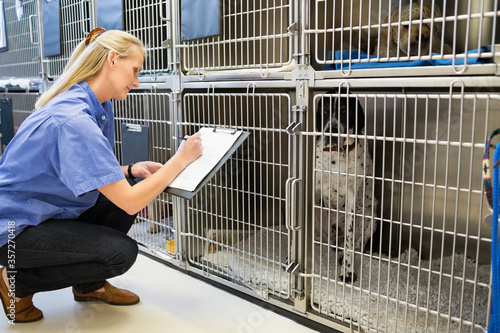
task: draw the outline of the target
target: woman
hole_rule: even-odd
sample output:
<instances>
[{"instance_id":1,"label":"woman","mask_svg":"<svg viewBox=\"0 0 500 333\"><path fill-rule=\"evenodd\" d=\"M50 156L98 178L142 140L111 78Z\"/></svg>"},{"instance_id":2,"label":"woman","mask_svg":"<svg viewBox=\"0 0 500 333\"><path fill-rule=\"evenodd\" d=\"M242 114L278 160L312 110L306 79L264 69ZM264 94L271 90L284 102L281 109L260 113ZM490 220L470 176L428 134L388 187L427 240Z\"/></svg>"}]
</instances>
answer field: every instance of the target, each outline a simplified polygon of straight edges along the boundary
<instances>
[{"instance_id":1,"label":"woman","mask_svg":"<svg viewBox=\"0 0 500 333\"><path fill-rule=\"evenodd\" d=\"M14 322L30 322L40 320L44 314L32 304L33 293L73 286L74 300L79 301L99 300L114 305L127 305L139 303L139 297L131 292L111 286L106 279L125 273L135 261L138 251L136 243L126 235L138 212L166 188L185 167L201 155L201 133L196 133L181 144L176 154L164 165L152 162L142 162L127 166L120 166L113 153L114 141L114 122L110 99L124 100L131 89L139 86L138 74L141 70L144 56L144 47L140 40L123 31L106 31L98 27L76 48L60 78L36 101L36 110L22 125L0 159L0 264L6 268L1 268L0 295L7 317ZM126 177L146 178L132 187Z\"/></svg>"}]
</instances>

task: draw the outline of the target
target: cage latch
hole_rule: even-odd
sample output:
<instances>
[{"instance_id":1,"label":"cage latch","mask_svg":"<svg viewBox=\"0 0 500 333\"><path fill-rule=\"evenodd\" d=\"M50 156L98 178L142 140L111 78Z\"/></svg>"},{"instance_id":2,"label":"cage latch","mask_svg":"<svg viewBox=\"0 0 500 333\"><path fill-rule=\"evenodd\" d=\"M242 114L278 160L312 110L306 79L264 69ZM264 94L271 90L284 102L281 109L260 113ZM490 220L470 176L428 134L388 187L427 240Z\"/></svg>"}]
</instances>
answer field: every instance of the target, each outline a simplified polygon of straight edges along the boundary
<instances>
[{"instance_id":1,"label":"cage latch","mask_svg":"<svg viewBox=\"0 0 500 333\"><path fill-rule=\"evenodd\" d=\"M293 122L289 124L285 130L287 134L292 135L296 135L300 128L301 124L301 122L298 123L294 121Z\"/></svg>"},{"instance_id":2,"label":"cage latch","mask_svg":"<svg viewBox=\"0 0 500 333\"><path fill-rule=\"evenodd\" d=\"M166 40L162 42L162 47L167 48L168 48L172 47L172 43L171 39L166 39Z\"/></svg>"},{"instance_id":3,"label":"cage latch","mask_svg":"<svg viewBox=\"0 0 500 333\"><path fill-rule=\"evenodd\" d=\"M285 271L288 273L290 273L297 276L299 274L298 270L300 266L300 263L296 263L292 261L292 262L288 264L285 268Z\"/></svg>"},{"instance_id":4,"label":"cage latch","mask_svg":"<svg viewBox=\"0 0 500 333\"><path fill-rule=\"evenodd\" d=\"M304 292L305 291L301 290L295 288L293 288L291 289L292 293L292 296L297 298L301 300L304 298ZM300 313L301 313L301 312L294 309L296 311Z\"/></svg>"},{"instance_id":5,"label":"cage latch","mask_svg":"<svg viewBox=\"0 0 500 333\"><path fill-rule=\"evenodd\" d=\"M288 31L290 35L294 35L298 33L299 29L299 23L297 22L295 22L287 28Z\"/></svg>"},{"instance_id":6,"label":"cage latch","mask_svg":"<svg viewBox=\"0 0 500 333\"><path fill-rule=\"evenodd\" d=\"M295 112L306 112L307 110L307 106L305 105L293 105L292 107L292 111Z\"/></svg>"}]
</instances>

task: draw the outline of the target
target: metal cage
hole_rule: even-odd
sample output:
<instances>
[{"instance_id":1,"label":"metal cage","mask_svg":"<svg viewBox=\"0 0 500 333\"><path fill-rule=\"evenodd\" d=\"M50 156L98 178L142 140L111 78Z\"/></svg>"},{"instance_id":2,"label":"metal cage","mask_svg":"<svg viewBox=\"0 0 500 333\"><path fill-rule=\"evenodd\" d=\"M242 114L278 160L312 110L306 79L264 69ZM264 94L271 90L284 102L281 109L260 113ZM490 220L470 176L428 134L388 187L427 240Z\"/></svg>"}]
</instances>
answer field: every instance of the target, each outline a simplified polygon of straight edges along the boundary
<instances>
[{"instance_id":1,"label":"metal cage","mask_svg":"<svg viewBox=\"0 0 500 333\"><path fill-rule=\"evenodd\" d=\"M0 92L0 97L8 98L12 98L13 113L13 117L14 133L16 133L18 129L24 120L30 116L34 111L34 106L36 101L39 96L39 92Z\"/></svg>"},{"instance_id":2,"label":"metal cage","mask_svg":"<svg viewBox=\"0 0 500 333\"><path fill-rule=\"evenodd\" d=\"M3 0L5 15L5 19L7 42L7 50L0 53L0 77L38 77L41 71L38 26L38 9L36 0L23 1L23 15L18 17L14 0Z\"/></svg>"},{"instance_id":3,"label":"metal cage","mask_svg":"<svg viewBox=\"0 0 500 333\"><path fill-rule=\"evenodd\" d=\"M140 79L142 88L132 90L124 101L114 100L116 157L123 163L122 123L148 126L148 159L165 164L179 146L172 136L189 135L204 127L245 130L251 135L206 185L190 201L163 192L140 212L129 233L145 251L198 275L206 277L342 332L483 332L489 324L492 303L490 254L491 228L484 222L490 211L483 198L482 161L486 138L500 122L500 94L498 76L500 10L496 0L443 1L377 0L318 0L220 1L220 35L187 41L180 41L181 1L167 0L150 1L124 0L124 29L144 41L147 54ZM39 75L40 64L32 61L41 54L37 42L36 0L24 1L25 16L17 22L13 0L5 0L9 50L0 54L0 76L30 77ZM64 0L60 1L62 56L42 58L43 86L60 75L73 49L96 26L96 0ZM15 128L31 113L38 93L0 92L13 100ZM417 15L405 18L410 7Z\"/></svg>"},{"instance_id":4,"label":"metal cage","mask_svg":"<svg viewBox=\"0 0 500 333\"><path fill-rule=\"evenodd\" d=\"M153 88L145 91L132 91L124 101L113 100L113 105L115 117L115 150L118 160L122 163L122 135L121 124L123 123L149 126L149 160L161 163L165 163L170 158L172 151L171 137L173 124L173 102L170 92ZM156 198L144 209L139 213L135 223L128 234L145 247L157 254L175 258L178 254L175 243L178 228L176 224L180 219L174 219L174 214L173 196L163 193Z\"/></svg>"},{"instance_id":5,"label":"metal cage","mask_svg":"<svg viewBox=\"0 0 500 333\"><path fill-rule=\"evenodd\" d=\"M288 298L290 294L290 274L285 270L291 242L291 235L285 224L285 183L288 176L288 139L283 130L288 123L291 98L287 92L229 92L221 93L210 90L206 92L188 92L183 95L181 119L179 125L181 133L192 133L203 127L217 127L236 129L250 132L250 136L208 184L191 200L185 202L187 214L185 227L187 259L190 264L205 272L227 278L236 283L242 284L266 296L270 294L279 297ZM260 280L260 271L274 271L277 273Z\"/></svg>"},{"instance_id":6,"label":"metal cage","mask_svg":"<svg viewBox=\"0 0 500 333\"><path fill-rule=\"evenodd\" d=\"M63 71L73 51L76 47L87 35L91 31L92 25L92 16L91 1L87 0L60 0L60 7L61 33L61 55L50 57L44 57L43 61L47 67L47 76L51 79L56 79Z\"/></svg>"},{"instance_id":7,"label":"metal cage","mask_svg":"<svg viewBox=\"0 0 500 333\"><path fill-rule=\"evenodd\" d=\"M161 76L170 73L172 69L172 48L168 47L171 42L171 5L170 0L155 2L131 1L124 1L123 18L124 30L139 38L145 45L146 55L143 68L141 72L141 81L156 80ZM74 49L87 35L96 24L95 4L93 0L66 0L61 2L61 33L62 55L43 59L48 64L48 78L57 78L62 72Z\"/></svg>"},{"instance_id":8,"label":"metal cage","mask_svg":"<svg viewBox=\"0 0 500 333\"><path fill-rule=\"evenodd\" d=\"M413 75L460 74L478 70L470 65L494 62L494 57L499 55L498 18L500 14L497 1L489 0L471 0L458 2L438 0L430 2L402 0L398 1L380 0L355 0L351 1L313 0L311 4L310 27L304 32L311 35L311 61L318 70L338 70L337 76L355 76L354 70L370 71L370 75ZM404 69L395 70L394 67L404 67ZM495 73L490 68L489 73Z\"/></svg>"},{"instance_id":9,"label":"metal cage","mask_svg":"<svg viewBox=\"0 0 500 333\"><path fill-rule=\"evenodd\" d=\"M182 70L189 74L198 75L202 77L210 71L233 70L253 70L265 78L273 71L280 68L285 71L293 69L293 51L293 36L297 31L295 13L297 9L297 2L291 0L269 1L265 3L256 1L245 2L239 1L223 0L220 9L221 22L220 35L212 37L197 39L180 43ZM245 71L239 74L244 75Z\"/></svg>"},{"instance_id":10,"label":"metal cage","mask_svg":"<svg viewBox=\"0 0 500 333\"><path fill-rule=\"evenodd\" d=\"M356 327L365 332L409 332L431 330L438 332L475 332L487 328L489 320L490 298L490 259L491 229L483 223L489 209L483 201L482 182L482 160L486 138L499 120L500 95L496 92L468 93L458 83L447 91L432 93L375 93L354 91L338 93L317 94L314 99L315 121L325 126L311 134L315 142L315 163L313 178L313 206L311 210L312 245L310 306L315 311ZM365 123L364 129L358 132L336 131L326 125L325 118L333 117L348 98L355 100L363 113L347 112L347 118L339 122ZM353 141L359 145L347 154L340 149L324 151L322 141L334 142ZM345 282L342 261L348 251L353 254L351 263L358 277L354 282ZM362 190L349 192L360 209L351 213L348 194L345 206L340 206L342 189L356 188L359 183ZM348 242L351 235L353 239L365 239L358 247ZM348 228L350 216L354 219L353 228ZM345 167L331 167L334 162L340 163ZM366 169L355 167L364 164Z\"/></svg>"},{"instance_id":11,"label":"metal cage","mask_svg":"<svg viewBox=\"0 0 500 333\"><path fill-rule=\"evenodd\" d=\"M156 81L160 76L172 72L172 50L171 45L172 41L171 30L171 0L164 0L156 2L147 2L136 0L124 1L124 30L138 37L146 45L146 55L143 68L141 72L142 76Z\"/></svg>"},{"instance_id":12,"label":"metal cage","mask_svg":"<svg viewBox=\"0 0 500 333\"><path fill-rule=\"evenodd\" d=\"M39 92L0 92L0 98L7 98L12 100L12 124L13 128L8 130L14 131L9 135L15 134L24 120L29 117L34 110L34 105L39 95ZM3 152L6 144L5 139L2 143L2 133L0 133L0 157ZM0 124L2 119L0 114Z\"/></svg>"}]
</instances>

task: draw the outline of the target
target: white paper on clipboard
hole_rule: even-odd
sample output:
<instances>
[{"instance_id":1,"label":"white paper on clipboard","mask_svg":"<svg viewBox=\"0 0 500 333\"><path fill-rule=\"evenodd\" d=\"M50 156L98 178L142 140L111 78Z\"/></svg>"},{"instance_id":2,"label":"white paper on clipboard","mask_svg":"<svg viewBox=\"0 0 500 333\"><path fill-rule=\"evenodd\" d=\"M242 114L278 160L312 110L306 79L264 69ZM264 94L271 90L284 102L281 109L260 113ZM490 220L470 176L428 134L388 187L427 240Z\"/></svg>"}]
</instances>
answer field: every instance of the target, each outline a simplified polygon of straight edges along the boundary
<instances>
[{"instance_id":1,"label":"white paper on clipboard","mask_svg":"<svg viewBox=\"0 0 500 333\"><path fill-rule=\"evenodd\" d=\"M194 191L197 187L228 152L242 134L242 131L238 131L214 130L214 128L201 128L202 154L199 158L186 167L174 180L168 187L189 191Z\"/></svg>"}]
</instances>

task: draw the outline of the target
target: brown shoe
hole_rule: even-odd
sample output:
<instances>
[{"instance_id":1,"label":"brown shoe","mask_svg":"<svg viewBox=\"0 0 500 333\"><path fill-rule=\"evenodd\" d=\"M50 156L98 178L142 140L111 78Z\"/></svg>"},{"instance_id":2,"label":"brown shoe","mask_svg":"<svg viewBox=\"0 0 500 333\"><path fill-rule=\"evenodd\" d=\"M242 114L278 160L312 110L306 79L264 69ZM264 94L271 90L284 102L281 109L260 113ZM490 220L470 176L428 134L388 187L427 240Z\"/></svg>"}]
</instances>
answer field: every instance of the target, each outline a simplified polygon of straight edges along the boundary
<instances>
[{"instance_id":1,"label":"brown shoe","mask_svg":"<svg viewBox=\"0 0 500 333\"><path fill-rule=\"evenodd\" d=\"M0 298L6 315L8 319L13 321L17 323L21 323L34 322L39 320L43 318L43 314L41 310L40 310L34 306L32 301L33 295L28 296L23 298L17 303L9 294L9 288L5 284L3 280L3 271L5 270L5 266L0 269Z\"/></svg>"},{"instance_id":2,"label":"brown shoe","mask_svg":"<svg viewBox=\"0 0 500 333\"><path fill-rule=\"evenodd\" d=\"M137 304L140 300L138 295L126 290L117 288L113 286L106 281L104 286L105 290L104 292L91 292L86 294L82 294L73 289L73 292L75 301L83 302L88 301L101 301L113 305L132 305Z\"/></svg>"}]
</instances>

